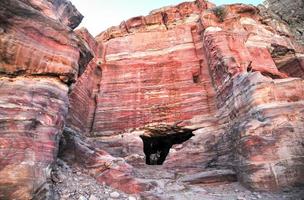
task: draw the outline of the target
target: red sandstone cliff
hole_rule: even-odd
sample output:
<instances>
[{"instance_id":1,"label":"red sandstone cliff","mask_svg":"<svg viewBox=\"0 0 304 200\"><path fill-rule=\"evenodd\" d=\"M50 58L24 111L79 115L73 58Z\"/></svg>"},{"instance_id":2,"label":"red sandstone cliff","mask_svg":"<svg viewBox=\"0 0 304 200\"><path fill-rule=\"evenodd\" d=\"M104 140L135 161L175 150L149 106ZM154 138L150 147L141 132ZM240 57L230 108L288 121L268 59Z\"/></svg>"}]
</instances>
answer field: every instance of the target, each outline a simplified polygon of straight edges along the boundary
<instances>
[{"instance_id":1,"label":"red sandstone cliff","mask_svg":"<svg viewBox=\"0 0 304 200\"><path fill-rule=\"evenodd\" d=\"M79 63L85 63L79 54L85 54L89 57L89 53L71 29L80 23L82 17L70 2L64 0L56 1L41 1L1 0L0 6L0 134L0 199L32 199L34 193L38 196L48 187L47 183L50 176L50 172L57 155L59 138L63 128L67 114L69 102L68 97L69 84L76 81L80 70ZM40 196L41 200L48 198Z\"/></svg>"},{"instance_id":2,"label":"red sandstone cliff","mask_svg":"<svg viewBox=\"0 0 304 200\"><path fill-rule=\"evenodd\" d=\"M249 187L262 190L277 189L285 186L303 182L303 165L302 158L303 152L302 139L303 81L292 77L303 77L303 47L297 44L287 24L277 19L276 25L255 7L242 4L238 4L216 7L212 4L204 1L197 1L183 3L173 7L168 7L152 11L148 16L135 17L110 28L96 37L98 44L97 57L96 61L102 70L101 79L95 83L96 89L88 88L92 95L77 96L81 100L89 98L93 106L87 110L90 114L88 126L80 131L93 138L97 146L105 149L113 155L127 158L131 155L139 153L143 147L139 136L142 133L132 132L132 128L137 128L148 124L173 123L182 120L184 125L200 127L189 141L175 149L174 153L170 153L164 166L182 171L191 169L196 173L211 164L218 167L234 169L240 181ZM72 114L78 121L82 121L83 115ZM83 77L85 82L98 80ZM72 122L70 128L78 125ZM73 98L77 107L79 102Z\"/></svg>"},{"instance_id":3,"label":"red sandstone cliff","mask_svg":"<svg viewBox=\"0 0 304 200\"><path fill-rule=\"evenodd\" d=\"M269 15L265 10L242 4L227 5L218 7L203 0L198 0L152 11L148 16L135 17L110 28L94 38L84 28L73 32L83 16L67 1L37 1L5 0L0 2L0 129L1 133L0 140L0 199L27 199L44 194L51 166L57 154L59 137L65 126L65 135L60 155L68 161L77 163L101 183L105 183L128 193L157 193L159 175L146 173L143 142L140 137L147 132L142 127L148 125L158 128L162 123L172 124L181 121L179 125L194 129L194 136L184 143L170 143L171 149L165 162L159 170L166 177L183 177L177 181L189 180L187 176L192 175L197 178L193 182L204 182L199 174L206 171L225 169L229 180L237 180L249 188L260 190L276 190L304 182L303 140L304 86L303 80L304 58L304 47L298 43L286 23Z\"/></svg>"}]
</instances>

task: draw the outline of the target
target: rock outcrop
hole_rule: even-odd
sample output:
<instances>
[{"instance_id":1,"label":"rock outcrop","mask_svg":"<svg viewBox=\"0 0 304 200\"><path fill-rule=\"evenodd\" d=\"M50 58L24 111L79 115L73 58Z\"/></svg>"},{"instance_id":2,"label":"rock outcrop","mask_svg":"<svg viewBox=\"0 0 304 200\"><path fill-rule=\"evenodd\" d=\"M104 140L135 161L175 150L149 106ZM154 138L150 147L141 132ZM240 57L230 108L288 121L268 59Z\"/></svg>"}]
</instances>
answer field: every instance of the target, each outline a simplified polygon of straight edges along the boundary
<instances>
[{"instance_id":1,"label":"rock outcrop","mask_svg":"<svg viewBox=\"0 0 304 200\"><path fill-rule=\"evenodd\" d=\"M260 13L263 16L262 23L266 24L270 26L274 29L280 34L292 38L295 42L292 43L292 47L287 45L281 44L272 44L270 50L273 59L277 66L280 71L284 72L293 77L304 77L304 71L303 64L304 60L303 51L304 38L303 33L304 6L303 1L282 1L270 0L264 2L264 5L259 5Z\"/></svg>"},{"instance_id":2,"label":"rock outcrop","mask_svg":"<svg viewBox=\"0 0 304 200\"><path fill-rule=\"evenodd\" d=\"M263 4L267 9L267 10L272 16L272 18L278 18L278 19L283 21L288 24L291 29L298 40L300 42L304 45L304 2L300 0L292 0L294 1L288 0L281 1L279 0L265 0Z\"/></svg>"},{"instance_id":3,"label":"rock outcrop","mask_svg":"<svg viewBox=\"0 0 304 200\"><path fill-rule=\"evenodd\" d=\"M195 173L213 168L232 169L237 173L238 180L248 187L261 190L276 190L286 186L303 182L303 138L302 134L303 80L292 77L302 77L303 61L302 63L303 48L295 39L287 24L280 20L272 21L264 12L253 6L238 4L218 6L204 1L198 0L152 11L148 16L135 17L123 22L118 26L112 27L97 36L98 48L95 52L97 58L94 65L100 67L102 71L101 79L83 77L84 82L91 81L89 84L77 86L87 91L91 90L90 94L83 93L74 99L78 108L82 101L91 102L95 110L91 107L85 111L92 113L85 119L90 121L80 129L99 147L107 151L113 156L122 157L135 166L144 161L143 145L139 137L144 133L134 130L149 124L156 126L162 123L172 124L182 120L181 125L196 129L194 136L184 143L173 146L163 166L168 169L184 174ZM77 131L77 123L74 124L73 130ZM82 116L76 118L83 123ZM94 88L88 86L94 81ZM289 119L291 114L293 121Z\"/></svg>"},{"instance_id":4,"label":"rock outcrop","mask_svg":"<svg viewBox=\"0 0 304 200\"><path fill-rule=\"evenodd\" d=\"M203 0L198 0L155 10L146 16L134 17L108 29L94 38L84 28L73 31L82 19L81 15L70 2L63 0L26 1L22 0L2 0L0 6L0 199L52 199L52 193L48 192L50 172L58 151L60 158L72 166L76 166L94 177L98 183L105 184L129 194L134 194L150 199L169 198L167 192L175 193L174 187L182 187L186 184L202 184L238 181L247 187L256 190L279 190L285 187L304 183L304 129L304 46L300 44L286 20L274 17L268 7L239 4L218 6ZM203 189L189 186L191 194L187 198L196 198L204 193ZM145 161L149 164L164 164L155 168L145 165ZM64 130L64 135L59 145L59 138Z\"/></svg>"},{"instance_id":5,"label":"rock outcrop","mask_svg":"<svg viewBox=\"0 0 304 200\"><path fill-rule=\"evenodd\" d=\"M0 4L0 122L0 199L18 199L23 200L35 198L40 199L52 199L52 192L46 192L52 166L57 157L59 138L63 129L68 110L69 101L68 97L69 85L77 80L79 72L79 63L85 63L80 56L80 49L83 45L72 30L80 23L82 17L70 2L64 0L50 1L2 0ZM82 52L89 52L83 47Z\"/></svg>"}]
</instances>

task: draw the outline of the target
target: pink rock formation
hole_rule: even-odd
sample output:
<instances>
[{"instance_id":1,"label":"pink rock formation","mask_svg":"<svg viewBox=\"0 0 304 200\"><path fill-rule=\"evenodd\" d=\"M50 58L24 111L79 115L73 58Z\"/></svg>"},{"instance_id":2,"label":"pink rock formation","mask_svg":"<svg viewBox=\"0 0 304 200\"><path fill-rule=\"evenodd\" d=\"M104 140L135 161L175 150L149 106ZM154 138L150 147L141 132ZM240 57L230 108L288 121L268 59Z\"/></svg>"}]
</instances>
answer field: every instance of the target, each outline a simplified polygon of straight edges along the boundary
<instances>
[{"instance_id":1,"label":"pink rock formation","mask_svg":"<svg viewBox=\"0 0 304 200\"><path fill-rule=\"evenodd\" d=\"M20 199L24 200L32 199L36 194L36 198L43 199L52 198L45 193L52 164L57 156L59 138L64 126L69 104L68 95L68 84L75 81L78 76L79 68L79 63L85 63L80 55L89 52L76 36L71 29L79 24L82 17L70 2L64 0L56 1L36 1L2 0L0 5L0 125L0 199Z\"/></svg>"},{"instance_id":2,"label":"pink rock formation","mask_svg":"<svg viewBox=\"0 0 304 200\"><path fill-rule=\"evenodd\" d=\"M105 183L106 184L112 187L123 191L127 193L134 194L142 192L149 190L152 186L134 178L134 172L133 167L120 158L116 158L112 156L107 152L101 149L95 147L93 143L79 135L74 133L74 131L70 129L65 129L65 135L64 140L66 144L62 150L61 148L61 157L64 157L66 161L79 165L84 169L92 176L101 184Z\"/></svg>"},{"instance_id":3,"label":"pink rock formation","mask_svg":"<svg viewBox=\"0 0 304 200\"><path fill-rule=\"evenodd\" d=\"M97 53L98 51L96 42L86 29L77 29L76 32L77 36L81 39L82 43L89 49L91 53L94 57L89 63L86 70L79 78L77 82L73 87L69 95L70 103L69 110L70 110L69 114L67 118L67 127L68 127L84 135L90 135L94 121L97 99L96 100L99 90L102 74L101 67L97 63Z\"/></svg>"},{"instance_id":4,"label":"pink rock formation","mask_svg":"<svg viewBox=\"0 0 304 200\"><path fill-rule=\"evenodd\" d=\"M103 77L99 95L97 101L97 106L93 134L98 135L110 135L115 132L138 127L151 123L162 122L172 123L179 120L188 120L196 116L213 114L215 110L213 96L214 92L209 78L203 51L201 37L202 27L198 22L201 5L197 3L184 3L176 7L171 7L164 11L160 10L152 12L150 16L133 18L123 23L118 27L113 27L96 38L100 45L100 56L99 60L103 65ZM124 33L124 26L128 32ZM125 34L122 38L118 36Z\"/></svg>"},{"instance_id":5,"label":"pink rock formation","mask_svg":"<svg viewBox=\"0 0 304 200\"><path fill-rule=\"evenodd\" d=\"M89 123L84 123L80 129L90 136L97 136L95 143L113 155L123 157L136 166L138 161L130 159L130 155L143 156L141 142L138 138L140 134L131 130L148 124L173 123L182 120L183 124L197 128L195 136L183 144L176 146L165 162L163 167L185 173L195 173L209 167L232 168L237 172L238 179L248 187L263 190L273 190L303 182L303 162L301 158L303 154L301 113L303 94L303 80L288 78L296 75L303 67L302 61L298 59L303 53L303 47L296 43L287 25L280 21L276 21L277 26L273 26L256 7L240 4L216 7L212 4L204 1L196 1L183 3L174 7L167 7L153 11L147 16L135 17L123 22L118 26L110 28L96 37L99 47L95 52L97 56L96 62L101 64L102 78L95 82L96 78L81 77L84 83L94 83L94 88L81 85L77 86L81 91L90 91L92 95L84 93L72 100L78 108L82 101L93 102L95 109L94 113L91 105L87 110ZM294 121L287 124L280 123L287 120L288 111L292 113ZM77 122L70 126L77 131ZM74 117L80 122L83 116ZM73 111L70 115L77 115ZM93 94L93 90L98 92Z\"/></svg>"},{"instance_id":6,"label":"pink rock formation","mask_svg":"<svg viewBox=\"0 0 304 200\"><path fill-rule=\"evenodd\" d=\"M70 28L33 9L29 6L39 2L32 1L31 5L20 1L15 0L11 1L6 0L1 2L1 44L0 42L1 66L0 71L5 74L18 75L37 75L56 76L60 77L63 81L68 82L75 81L78 73L78 67L79 51L76 37L70 30ZM74 18L80 17L75 14ZM59 5L66 1L62 1ZM48 23L48 27L44 25Z\"/></svg>"},{"instance_id":7,"label":"pink rock formation","mask_svg":"<svg viewBox=\"0 0 304 200\"><path fill-rule=\"evenodd\" d=\"M56 157L58 142L58 137L62 129L67 112L68 99L67 97L68 87L55 78L39 77L33 77L29 78L23 77L14 78L0 77L0 91L1 101L0 106L1 110L0 119L1 125L0 129L1 133L0 142L1 151L0 186L1 191L0 195L0 199L31 199L34 192L45 184L51 169L51 164Z\"/></svg>"},{"instance_id":8,"label":"pink rock formation","mask_svg":"<svg viewBox=\"0 0 304 200\"><path fill-rule=\"evenodd\" d=\"M85 28L72 32L83 16L66 0L47 1L1 0L0 5L0 129L0 199L31 199L35 195L42 199L47 198L43 192L49 175L49 170L58 152L58 138L65 126L65 140L61 146L61 157L84 168L101 183L106 183L127 193L145 193L148 189L152 193L157 190L157 180L152 181L143 175L147 173L155 179L160 178L145 168L142 135L146 133L139 128L147 125L159 127L162 123L171 124L176 123L194 129L194 136L184 143L170 143L171 151L159 171L169 177L186 176L182 180L195 183L223 180L238 180L246 186L258 190L276 190L304 182L303 140L304 86L303 77L304 65L303 61L304 47L297 43L287 24L277 19L272 19L262 8L241 4L236 4L217 7L203 0L197 0L155 10L147 16L134 17L108 29L94 39ZM158 154L151 151L152 158Z\"/></svg>"}]
</instances>

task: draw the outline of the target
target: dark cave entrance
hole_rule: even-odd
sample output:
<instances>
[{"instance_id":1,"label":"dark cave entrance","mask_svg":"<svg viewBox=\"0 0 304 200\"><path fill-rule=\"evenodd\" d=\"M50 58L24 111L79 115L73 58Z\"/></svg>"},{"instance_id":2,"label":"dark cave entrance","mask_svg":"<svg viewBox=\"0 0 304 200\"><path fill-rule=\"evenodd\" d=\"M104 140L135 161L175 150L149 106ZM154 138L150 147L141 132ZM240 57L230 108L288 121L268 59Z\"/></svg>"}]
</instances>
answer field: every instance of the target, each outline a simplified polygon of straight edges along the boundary
<instances>
[{"instance_id":1,"label":"dark cave entrance","mask_svg":"<svg viewBox=\"0 0 304 200\"><path fill-rule=\"evenodd\" d=\"M193 131L194 130L172 126L162 126L160 127L146 128L147 131L148 129L148 133L140 136L143 142L143 148L146 158L146 164L151 165L162 165L164 162L169 152L171 147L175 144L180 144L188 140L193 136L194 136Z\"/></svg>"}]
</instances>

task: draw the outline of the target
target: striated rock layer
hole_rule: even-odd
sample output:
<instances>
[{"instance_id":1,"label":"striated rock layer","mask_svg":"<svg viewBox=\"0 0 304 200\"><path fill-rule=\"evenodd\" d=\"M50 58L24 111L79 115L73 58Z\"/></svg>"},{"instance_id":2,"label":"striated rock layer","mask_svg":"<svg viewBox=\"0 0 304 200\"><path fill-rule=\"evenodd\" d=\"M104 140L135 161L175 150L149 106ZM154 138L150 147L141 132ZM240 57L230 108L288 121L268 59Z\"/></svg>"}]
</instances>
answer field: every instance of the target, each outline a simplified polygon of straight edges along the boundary
<instances>
[{"instance_id":1,"label":"striated rock layer","mask_svg":"<svg viewBox=\"0 0 304 200\"><path fill-rule=\"evenodd\" d=\"M198 0L155 10L147 16L138 16L123 22L118 26L112 27L97 36L98 48L91 45L95 56L92 67L88 69L80 79L82 83L77 83L70 97L72 103L68 127L74 131L90 137L94 145L107 151L113 156L123 157L127 162L140 171L144 162L143 144L140 138L143 132L134 129L147 125L157 126L163 123L171 124L182 121L180 125L195 129L194 136L184 143L172 146L162 169L183 175L214 169L234 169L239 181L251 188L261 190L275 190L303 182L304 165L303 156L303 80L292 77L303 77L303 59L304 48L296 40L287 23L271 17L265 9L242 4L236 4L217 7L209 2ZM92 39L88 39L87 44L93 44ZM102 73L93 72L101 68Z\"/></svg>"},{"instance_id":2,"label":"striated rock layer","mask_svg":"<svg viewBox=\"0 0 304 200\"><path fill-rule=\"evenodd\" d=\"M46 1L1 0L0 6L0 125L0 199L52 199L51 187L49 183L49 178L52 165L57 156L59 138L62 132L68 111L69 100L68 98L69 84L75 81L81 72L79 64L85 65L88 61L84 57L90 56L90 52L72 30L80 23L82 16L70 2L64 0Z\"/></svg>"},{"instance_id":3,"label":"striated rock layer","mask_svg":"<svg viewBox=\"0 0 304 200\"><path fill-rule=\"evenodd\" d=\"M262 22L270 26L276 30L281 34L295 39L297 41L294 42L292 47L285 45L276 43L271 45L270 51L275 62L279 70L284 72L288 74L293 77L304 77L304 68L303 61L304 63L303 48L304 41L303 32L304 6L303 1L287 1L289 0L282 1L270 0L264 2L264 5L260 5L258 6L261 11L263 18ZM298 50L302 48L302 50Z\"/></svg>"},{"instance_id":4,"label":"striated rock layer","mask_svg":"<svg viewBox=\"0 0 304 200\"><path fill-rule=\"evenodd\" d=\"M133 18L124 22L118 27L114 27L96 37L99 44L99 62L103 63L103 77L99 95L97 99L97 108L92 133L96 135L111 135L126 129L139 127L146 124L163 122L172 123L179 120L188 120L194 117L203 115L208 116L214 114L214 92L208 74L201 37L202 27L200 23L200 11L208 6L204 1L202 5L198 3L183 3L176 7L153 11L150 16Z\"/></svg>"},{"instance_id":5,"label":"striated rock layer","mask_svg":"<svg viewBox=\"0 0 304 200\"><path fill-rule=\"evenodd\" d=\"M282 1L276 0L266 0L262 3L267 9L269 13L274 17L272 18L278 18L288 24L296 37L303 45L304 43L304 27L303 29L304 21L304 2L300 0L286 0Z\"/></svg>"},{"instance_id":6,"label":"striated rock layer","mask_svg":"<svg viewBox=\"0 0 304 200\"><path fill-rule=\"evenodd\" d=\"M128 193L138 193L157 199L157 192L164 184L159 179L196 183L238 181L250 188L260 190L275 190L304 183L304 144L303 128L304 100L303 63L304 48L296 39L287 23L278 18L273 18L266 8L240 4L217 6L203 0L198 0L154 10L147 16L134 17L106 30L94 39L86 29L73 30L83 18L70 2L64 0L44 1L2 0L0 4L0 149L0 199L52 199L52 193L46 193L51 166L57 156L59 137L64 129L64 137L61 141L60 154L62 159L80 166L100 183L104 183ZM189 130L191 135L179 135L179 131L170 136L155 137L150 135L144 148L142 139L146 134L144 126L155 127L149 130L158 130L162 126L181 125L180 130ZM163 165L157 168L148 168L145 164L144 153L150 154L153 164L159 149L151 146L159 143L166 155ZM159 142L159 138L171 138L176 141L171 141Z\"/></svg>"},{"instance_id":7,"label":"striated rock layer","mask_svg":"<svg viewBox=\"0 0 304 200\"><path fill-rule=\"evenodd\" d=\"M1 111L0 118L0 129L1 133L0 142L1 146L0 195L0 199L31 199L34 192L40 187L44 187L51 170L51 164L56 157L59 135L62 129L67 112L68 99L67 97L68 87L56 79L52 78L8 78L2 77L0 80L0 92L1 100L0 107Z\"/></svg>"}]
</instances>

